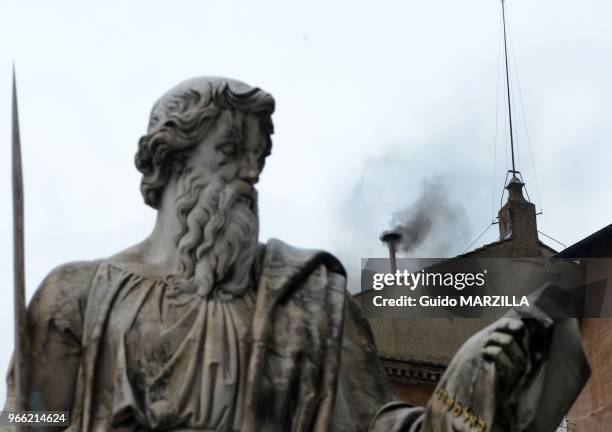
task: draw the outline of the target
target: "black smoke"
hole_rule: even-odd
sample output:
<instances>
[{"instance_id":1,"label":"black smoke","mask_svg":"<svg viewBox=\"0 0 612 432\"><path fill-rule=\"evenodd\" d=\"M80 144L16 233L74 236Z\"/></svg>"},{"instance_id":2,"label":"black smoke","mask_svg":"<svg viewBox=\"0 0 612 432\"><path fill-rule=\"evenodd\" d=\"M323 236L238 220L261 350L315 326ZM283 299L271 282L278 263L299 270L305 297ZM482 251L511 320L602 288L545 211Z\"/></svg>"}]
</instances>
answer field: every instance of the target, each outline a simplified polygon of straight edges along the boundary
<instances>
[{"instance_id":1,"label":"black smoke","mask_svg":"<svg viewBox=\"0 0 612 432\"><path fill-rule=\"evenodd\" d=\"M403 236L398 245L398 251L405 254L409 254L424 246L431 252L436 252L440 257L444 257L452 250L456 250L458 245L454 243L460 240L462 246L470 232L468 220L465 210L452 194L447 185L440 177L434 177L421 182L419 195L415 201L401 210L394 212L391 219L391 229Z\"/></svg>"},{"instance_id":2,"label":"black smoke","mask_svg":"<svg viewBox=\"0 0 612 432\"><path fill-rule=\"evenodd\" d=\"M366 159L361 170L357 171L353 182L347 182L347 194L339 196L337 209L338 228L334 233L334 246L332 252L340 258L348 273L349 291L359 291L362 258L388 258L388 249L379 238L383 231L397 228L405 237L399 247L397 257L434 258L452 257L462 253L473 238L470 220L488 220L487 206L490 202L484 187L484 179L475 169L470 176L451 171L441 161L445 160L439 152L423 152L421 158L410 157L401 149ZM434 164L438 169L436 173L428 172ZM444 154L450 160L454 155Z\"/></svg>"}]
</instances>

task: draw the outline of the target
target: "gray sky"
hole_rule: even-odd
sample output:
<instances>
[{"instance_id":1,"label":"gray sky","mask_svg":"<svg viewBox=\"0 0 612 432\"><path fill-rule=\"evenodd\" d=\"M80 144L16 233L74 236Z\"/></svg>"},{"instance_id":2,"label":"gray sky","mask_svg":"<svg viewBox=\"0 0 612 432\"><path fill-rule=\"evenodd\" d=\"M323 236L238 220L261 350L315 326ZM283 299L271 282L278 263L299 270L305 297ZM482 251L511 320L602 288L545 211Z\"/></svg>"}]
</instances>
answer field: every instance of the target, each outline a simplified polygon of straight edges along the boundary
<instances>
[{"instance_id":1,"label":"gray sky","mask_svg":"<svg viewBox=\"0 0 612 432\"><path fill-rule=\"evenodd\" d=\"M48 271L63 262L104 257L141 240L151 230L155 213L142 203L133 158L138 138L144 133L151 105L163 92L183 79L199 75L227 75L266 89L276 97L274 149L260 183L261 239L277 237L295 245L326 249L339 255L354 277L361 256L385 256L377 237L390 223L393 213L409 209L425 185L438 184L455 208L463 208L461 224L441 228L415 255L455 254L463 251L491 220L497 210L507 159L503 135L503 99L498 103L499 4L498 0L371 2L106 1L91 7L84 2L33 2L12 0L0 3L0 91L0 136L5 138L0 150L0 281L6 296L0 307L5 322L0 331L0 375L6 370L12 347L12 252L10 190L10 78L12 58L17 66L26 194L27 289L29 297ZM508 0L508 18L540 193L538 197L518 90L515 90L519 163L532 199L545 212L538 219L540 229L568 245L612 222L611 126L612 106L612 32L609 28L612 4L601 0ZM476 245L495 240L496 225ZM497 152L494 201L494 148ZM6 387L0 382L1 401Z\"/></svg>"}]
</instances>

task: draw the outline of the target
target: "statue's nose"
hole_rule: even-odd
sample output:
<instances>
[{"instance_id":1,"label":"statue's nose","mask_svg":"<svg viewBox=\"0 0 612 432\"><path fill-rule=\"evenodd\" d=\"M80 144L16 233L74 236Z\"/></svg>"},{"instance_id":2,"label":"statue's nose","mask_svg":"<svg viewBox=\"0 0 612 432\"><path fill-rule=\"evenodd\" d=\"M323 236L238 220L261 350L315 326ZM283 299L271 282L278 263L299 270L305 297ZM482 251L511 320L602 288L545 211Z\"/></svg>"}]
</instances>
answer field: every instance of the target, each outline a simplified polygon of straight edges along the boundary
<instances>
[{"instance_id":1,"label":"statue's nose","mask_svg":"<svg viewBox=\"0 0 612 432\"><path fill-rule=\"evenodd\" d=\"M253 155L247 155L244 162L240 175L240 179L252 185L256 184L259 179L260 170L257 158Z\"/></svg>"}]
</instances>

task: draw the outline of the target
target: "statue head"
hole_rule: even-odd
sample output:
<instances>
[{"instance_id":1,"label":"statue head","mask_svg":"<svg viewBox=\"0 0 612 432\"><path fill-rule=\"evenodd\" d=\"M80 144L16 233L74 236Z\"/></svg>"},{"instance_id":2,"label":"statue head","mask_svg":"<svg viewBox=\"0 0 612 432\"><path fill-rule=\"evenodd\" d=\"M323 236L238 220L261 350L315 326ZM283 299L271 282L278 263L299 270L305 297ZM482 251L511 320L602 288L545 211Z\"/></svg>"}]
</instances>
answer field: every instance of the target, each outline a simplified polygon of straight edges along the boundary
<instances>
[{"instance_id":1,"label":"statue head","mask_svg":"<svg viewBox=\"0 0 612 432\"><path fill-rule=\"evenodd\" d=\"M258 223L256 191L253 186L257 182L266 158L271 152L272 116L275 100L266 92L231 79L204 77L188 80L171 89L156 102L151 113L147 134L141 138L135 160L137 169L142 173L141 192L146 203L156 209L169 205L173 207L181 229L175 234L180 263L172 278L180 291L196 291L206 296L212 293L233 296L242 292L247 287L250 269L257 250ZM168 202L169 188L173 191L172 201Z\"/></svg>"},{"instance_id":2,"label":"statue head","mask_svg":"<svg viewBox=\"0 0 612 432\"><path fill-rule=\"evenodd\" d=\"M156 209L159 207L163 191L173 174L182 169L185 157L205 140L206 136L221 115L223 111L238 112L242 114L250 114L258 119L260 132L265 138L265 148L259 161L261 170L271 150L271 136L273 132L272 116L275 104L273 97L259 88L255 88L236 80L214 77L199 77L184 81L167 92L155 103L151 112L147 133L140 139L138 151L135 158L136 167L142 173L141 190L145 203Z\"/></svg>"}]
</instances>

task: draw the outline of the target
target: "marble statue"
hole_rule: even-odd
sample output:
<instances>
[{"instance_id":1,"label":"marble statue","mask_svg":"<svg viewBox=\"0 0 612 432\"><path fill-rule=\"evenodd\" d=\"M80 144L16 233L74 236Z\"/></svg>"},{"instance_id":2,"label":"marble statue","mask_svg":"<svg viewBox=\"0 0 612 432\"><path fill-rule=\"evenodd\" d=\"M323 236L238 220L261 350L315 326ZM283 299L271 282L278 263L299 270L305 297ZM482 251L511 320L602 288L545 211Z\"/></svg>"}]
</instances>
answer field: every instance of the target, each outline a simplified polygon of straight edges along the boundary
<instances>
[{"instance_id":1,"label":"marble statue","mask_svg":"<svg viewBox=\"0 0 612 432\"><path fill-rule=\"evenodd\" d=\"M157 211L156 227L145 241L105 259L64 264L52 271L41 284L28 307L29 359L31 370L28 395L30 410L70 410L70 431L296 431L365 431L520 430L512 424L528 425L536 414L522 412L517 400L533 388L546 357L553 322L544 318L528 321L518 318L502 319L472 338L470 347L443 380L453 385L438 388L428 407L412 407L400 401L381 366L367 321L347 291L345 270L335 257L323 251L299 249L274 239L264 244L258 242L257 183L272 148L274 98L264 91L229 78L203 77L186 80L163 95L153 106L147 132L139 141L134 164L142 174L141 191L145 203ZM13 405L12 378L10 372L7 409ZM465 398L458 412L459 395Z\"/></svg>"}]
</instances>

